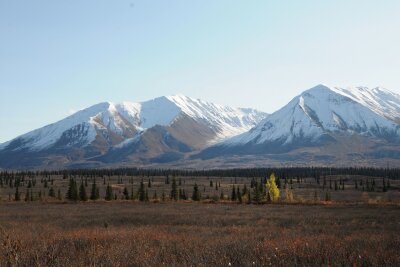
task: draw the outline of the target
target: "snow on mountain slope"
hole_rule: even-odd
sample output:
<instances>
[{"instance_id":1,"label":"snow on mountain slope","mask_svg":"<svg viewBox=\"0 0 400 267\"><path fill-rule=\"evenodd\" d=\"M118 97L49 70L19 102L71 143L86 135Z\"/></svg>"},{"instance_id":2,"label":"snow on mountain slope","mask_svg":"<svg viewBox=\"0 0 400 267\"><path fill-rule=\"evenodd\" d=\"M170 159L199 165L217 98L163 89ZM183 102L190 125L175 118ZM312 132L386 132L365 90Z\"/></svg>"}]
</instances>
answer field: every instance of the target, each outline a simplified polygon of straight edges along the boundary
<instances>
[{"instance_id":1,"label":"snow on mountain slope","mask_svg":"<svg viewBox=\"0 0 400 267\"><path fill-rule=\"evenodd\" d=\"M387 118L397 123L400 123L400 95L390 91L390 90L380 87L372 88L372 89L365 87L350 87L346 88L332 87L331 89L336 92L343 95L348 97L372 110L378 114Z\"/></svg>"},{"instance_id":2,"label":"snow on mountain slope","mask_svg":"<svg viewBox=\"0 0 400 267\"><path fill-rule=\"evenodd\" d=\"M230 146L241 145L249 143L253 144L278 143L282 145L288 145L297 142L316 142L325 134L330 133L359 134L365 136L369 136L388 139L399 139L399 127L395 122L391 121L349 97L337 89L333 89L323 85L320 85L306 91L296 97L281 109L272 114L248 132L226 140L223 144Z\"/></svg>"},{"instance_id":3,"label":"snow on mountain slope","mask_svg":"<svg viewBox=\"0 0 400 267\"><path fill-rule=\"evenodd\" d=\"M161 97L151 100L139 103L125 102L115 104L109 102L101 103L80 111L60 121L41 128L20 136L15 139L1 145L0 149L10 148L14 151L24 149L28 149L32 151L38 151L49 148L57 143L61 143L65 146L69 146L78 145L82 147L86 146L92 143L100 133L111 145L116 145L111 141L111 136L116 135L122 137L121 143L129 143L124 141L134 137L136 133L155 126L155 125L168 126L182 114L186 114L196 120L200 120L210 127L214 129L217 138L221 138L230 137L248 130L255 125L261 120L266 117L265 113L250 109L237 109L205 102L180 95L174 96Z\"/></svg>"},{"instance_id":4,"label":"snow on mountain slope","mask_svg":"<svg viewBox=\"0 0 400 267\"><path fill-rule=\"evenodd\" d=\"M244 132L250 129L267 116L267 114L254 109L234 108L194 99L181 95L174 96L169 96L168 99L176 104L180 109L184 113L190 117L203 120L214 129L215 129L220 139L233 136Z\"/></svg>"}]
</instances>

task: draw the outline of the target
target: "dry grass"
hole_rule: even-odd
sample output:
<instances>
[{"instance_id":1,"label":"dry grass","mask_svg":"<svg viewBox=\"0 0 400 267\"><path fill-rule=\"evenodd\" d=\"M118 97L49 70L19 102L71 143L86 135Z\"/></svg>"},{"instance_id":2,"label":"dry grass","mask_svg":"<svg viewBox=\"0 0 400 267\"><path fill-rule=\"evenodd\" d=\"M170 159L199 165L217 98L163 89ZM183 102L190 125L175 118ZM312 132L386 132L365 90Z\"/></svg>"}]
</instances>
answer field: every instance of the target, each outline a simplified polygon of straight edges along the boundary
<instances>
[{"instance_id":1,"label":"dry grass","mask_svg":"<svg viewBox=\"0 0 400 267\"><path fill-rule=\"evenodd\" d=\"M257 205L180 203L145 204L117 201L109 203L66 204L54 203L4 203L0 205L0 223L1 229L0 266L199 266L279 266L399 266L400 262L400 207L393 205L346 205L342 204L320 205Z\"/></svg>"}]
</instances>

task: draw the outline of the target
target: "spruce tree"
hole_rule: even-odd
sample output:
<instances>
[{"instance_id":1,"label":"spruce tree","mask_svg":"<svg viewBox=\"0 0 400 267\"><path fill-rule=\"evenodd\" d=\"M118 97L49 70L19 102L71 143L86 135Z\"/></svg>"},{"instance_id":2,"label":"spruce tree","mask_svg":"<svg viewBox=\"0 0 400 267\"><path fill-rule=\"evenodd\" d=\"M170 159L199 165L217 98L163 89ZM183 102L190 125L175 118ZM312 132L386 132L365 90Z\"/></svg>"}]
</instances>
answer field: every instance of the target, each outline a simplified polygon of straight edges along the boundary
<instances>
[{"instance_id":1,"label":"spruce tree","mask_svg":"<svg viewBox=\"0 0 400 267\"><path fill-rule=\"evenodd\" d=\"M73 201L77 201L79 198L77 186L76 182L72 177L69 182L69 185L66 197L69 200Z\"/></svg>"},{"instance_id":2,"label":"spruce tree","mask_svg":"<svg viewBox=\"0 0 400 267\"><path fill-rule=\"evenodd\" d=\"M29 189L27 189L25 196L25 202L30 201Z\"/></svg>"},{"instance_id":3,"label":"spruce tree","mask_svg":"<svg viewBox=\"0 0 400 267\"><path fill-rule=\"evenodd\" d=\"M139 190L138 191L138 195L139 201L144 202L146 197L145 195L146 191L145 193L145 189L143 181L143 179L140 184Z\"/></svg>"},{"instance_id":4,"label":"spruce tree","mask_svg":"<svg viewBox=\"0 0 400 267\"><path fill-rule=\"evenodd\" d=\"M242 203L242 196L239 186L237 187L237 191L236 195L239 202L240 203Z\"/></svg>"},{"instance_id":5,"label":"spruce tree","mask_svg":"<svg viewBox=\"0 0 400 267\"><path fill-rule=\"evenodd\" d=\"M79 192L79 199L82 201L87 201L88 199L85 187L83 181L82 181L80 185Z\"/></svg>"},{"instance_id":6,"label":"spruce tree","mask_svg":"<svg viewBox=\"0 0 400 267\"><path fill-rule=\"evenodd\" d=\"M55 195L55 192L52 186L49 190L49 194L48 192L49 197L53 197L54 199Z\"/></svg>"},{"instance_id":7,"label":"spruce tree","mask_svg":"<svg viewBox=\"0 0 400 267\"><path fill-rule=\"evenodd\" d=\"M129 192L127 188L125 187L123 192L124 198L125 200L129 200Z\"/></svg>"},{"instance_id":8,"label":"spruce tree","mask_svg":"<svg viewBox=\"0 0 400 267\"><path fill-rule=\"evenodd\" d=\"M173 200L177 201L179 197L178 192L176 181L175 176L172 181L171 191L170 196L171 200Z\"/></svg>"},{"instance_id":9,"label":"spruce tree","mask_svg":"<svg viewBox=\"0 0 400 267\"><path fill-rule=\"evenodd\" d=\"M20 201L20 195L18 186L16 187L15 196L15 201Z\"/></svg>"},{"instance_id":10,"label":"spruce tree","mask_svg":"<svg viewBox=\"0 0 400 267\"><path fill-rule=\"evenodd\" d=\"M105 199L107 201L111 201L114 197L112 188L109 183L106 188L106 192Z\"/></svg>"},{"instance_id":11,"label":"spruce tree","mask_svg":"<svg viewBox=\"0 0 400 267\"><path fill-rule=\"evenodd\" d=\"M192 200L195 201L200 201L200 193L198 189L197 183L195 183L193 190L192 196Z\"/></svg>"},{"instance_id":12,"label":"spruce tree","mask_svg":"<svg viewBox=\"0 0 400 267\"><path fill-rule=\"evenodd\" d=\"M234 185L232 188L231 197L231 201L236 201L237 199L236 193L236 189Z\"/></svg>"},{"instance_id":13,"label":"spruce tree","mask_svg":"<svg viewBox=\"0 0 400 267\"><path fill-rule=\"evenodd\" d=\"M253 198L254 202L258 204L261 203L261 196L260 187L257 181L256 181L253 188Z\"/></svg>"},{"instance_id":14,"label":"spruce tree","mask_svg":"<svg viewBox=\"0 0 400 267\"><path fill-rule=\"evenodd\" d=\"M96 180L94 179L92 184L90 198L91 200L95 200L99 199L99 189L97 187Z\"/></svg>"}]
</instances>

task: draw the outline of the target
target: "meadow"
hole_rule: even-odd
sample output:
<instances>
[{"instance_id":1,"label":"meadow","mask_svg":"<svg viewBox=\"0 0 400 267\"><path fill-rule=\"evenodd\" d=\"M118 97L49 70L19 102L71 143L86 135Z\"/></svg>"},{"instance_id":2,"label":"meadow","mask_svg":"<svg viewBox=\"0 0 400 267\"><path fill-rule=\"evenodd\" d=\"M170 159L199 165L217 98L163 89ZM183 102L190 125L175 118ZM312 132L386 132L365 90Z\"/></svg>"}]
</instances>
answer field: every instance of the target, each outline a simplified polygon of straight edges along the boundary
<instances>
[{"instance_id":1,"label":"meadow","mask_svg":"<svg viewBox=\"0 0 400 267\"><path fill-rule=\"evenodd\" d=\"M264 184L266 177L193 175L101 175L68 173L44 174L8 174L2 173L0 192L0 266L400 266L400 203L399 180L388 175L381 177L356 174L346 175L322 175L317 177L306 174L295 176L277 176L281 194L277 202L268 199ZM76 188L84 188L89 200L68 199L71 181L75 181ZM90 199L92 184L98 187L98 197L95 201ZM199 193L198 202L192 198L195 185ZM176 199L171 196L174 186L179 194ZM106 201L107 186L110 190L112 198ZM140 200L141 187L146 196ZM15 200L17 190L20 200ZM256 200L257 190L261 193Z\"/></svg>"}]
</instances>

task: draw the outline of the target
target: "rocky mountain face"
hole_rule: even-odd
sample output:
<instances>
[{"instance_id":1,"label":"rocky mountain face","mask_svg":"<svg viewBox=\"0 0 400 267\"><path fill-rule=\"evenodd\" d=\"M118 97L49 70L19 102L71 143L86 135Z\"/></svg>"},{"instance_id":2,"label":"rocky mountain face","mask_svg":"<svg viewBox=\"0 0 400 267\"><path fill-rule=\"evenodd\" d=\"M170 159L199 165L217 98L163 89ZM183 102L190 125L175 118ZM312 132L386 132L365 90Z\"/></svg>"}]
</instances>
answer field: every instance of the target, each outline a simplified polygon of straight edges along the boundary
<instances>
[{"instance_id":1,"label":"rocky mountain face","mask_svg":"<svg viewBox=\"0 0 400 267\"><path fill-rule=\"evenodd\" d=\"M183 158L186 153L200 150L227 138L244 132L250 129L267 116L267 114L253 109L241 109L218 105L180 95L155 98L149 101L138 103L127 102L119 103L101 103L80 111L58 122L33 131L0 145L0 167L7 168L45 168L99 166L112 163L143 164L154 162L167 162Z\"/></svg>"},{"instance_id":2,"label":"rocky mountain face","mask_svg":"<svg viewBox=\"0 0 400 267\"><path fill-rule=\"evenodd\" d=\"M398 159L400 155L398 148L400 140L400 127L398 123L400 115L400 96L382 88L369 89L364 87L346 88L333 88L322 85L318 85L297 96L285 106L269 116L249 131L221 142L202 151L196 158L207 159L225 156L234 156L257 155L265 158L278 159L282 161L308 164L312 162L351 164L358 165L361 161L370 162L388 157L392 159Z\"/></svg>"},{"instance_id":3,"label":"rocky mountain face","mask_svg":"<svg viewBox=\"0 0 400 267\"><path fill-rule=\"evenodd\" d=\"M341 88L318 85L293 98L289 103L271 115L252 109L231 108L179 95L162 97L139 103L128 102L118 103L101 103L80 111L58 122L33 131L0 145L0 168L9 169L92 168L113 167L220 168L266 166L322 166L383 166L400 164L400 96L386 89L380 87L371 89L364 87Z\"/></svg>"}]
</instances>

